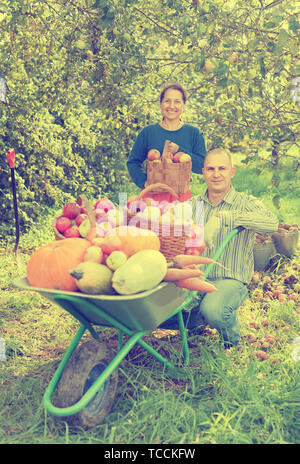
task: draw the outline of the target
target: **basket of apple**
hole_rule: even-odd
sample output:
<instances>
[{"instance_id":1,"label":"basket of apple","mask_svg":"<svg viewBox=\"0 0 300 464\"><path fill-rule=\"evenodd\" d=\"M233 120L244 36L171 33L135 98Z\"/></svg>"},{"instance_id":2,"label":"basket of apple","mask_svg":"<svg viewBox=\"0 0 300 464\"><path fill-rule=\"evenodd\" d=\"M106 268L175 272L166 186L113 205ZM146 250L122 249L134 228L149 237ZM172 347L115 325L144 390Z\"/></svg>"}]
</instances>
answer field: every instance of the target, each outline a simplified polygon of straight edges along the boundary
<instances>
[{"instance_id":1,"label":"basket of apple","mask_svg":"<svg viewBox=\"0 0 300 464\"><path fill-rule=\"evenodd\" d=\"M98 200L92 206L85 195L80 195L75 202L69 202L64 205L61 214L54 218L53 225L54 235L57 240L61 240L65 238L72 238L76 237L89 239L97 236L104 237L113 228L124 224L124 216L122 211L110 200L106 198L102 198Z\"/></svg>"},{"instance_id":2,"label":"basket of apple","mask_svg":"<svg viewBox=\"0 0 300 464\"><path fill-rule=\"evenodd\" d=\"M147 157L147 185L158 183L162 183L169 186L177 193L183 194L189 190L192 170L192 161L190 155L181 151L173 154L164 149L162 154L155 148L149 150Z\"/></svg>"},{"instance_id":3,"label":"basket of apple","mask_svg":"<svg viewBox=\"0 0 300 464\"><path fill-rule=\"evenodd\" d=\"M160 250L167 260L172 260L175 255L182 254L199 254L200 255L203 251L202 247L203 243L203 231L201 227L194 224L192 216L192 206L190 201L180 202L176 193L172 188L161 183L157 183L148 186L136 196L128 198L126 215L127 219L127 224L133 226L145 229L152 230L160 238ZM146 196L154 190L171 193L173 201L157 201Z\"/></svg>"}]
</instances>

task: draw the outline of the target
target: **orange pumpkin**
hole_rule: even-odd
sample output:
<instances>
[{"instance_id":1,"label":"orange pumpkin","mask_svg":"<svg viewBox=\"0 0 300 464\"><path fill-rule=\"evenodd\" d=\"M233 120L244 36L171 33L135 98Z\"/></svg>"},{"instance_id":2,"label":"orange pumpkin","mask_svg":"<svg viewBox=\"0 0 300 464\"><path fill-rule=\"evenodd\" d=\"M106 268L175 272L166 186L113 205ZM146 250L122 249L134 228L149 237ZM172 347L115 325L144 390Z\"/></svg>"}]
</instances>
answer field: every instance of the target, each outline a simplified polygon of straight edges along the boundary
<instances>
[{"instance_id":1,"label":"orange pumpkin","mask_svg":"<svg viewBox=\"0 0 300 464\"><path fill-rule=\"evenodd\" d=\"M27 265L27 278L30 285L36 287L62 290L73 291L77 291L77 286L74 279L69 273L70 269L77 266L83 259L85 251L91 244L89 241L82 238L68 238L62 240L54 241L37 249L30 258Z\"/></svg>"},{"instance_id":2,"label":"orange pumpkin","mask_svg":"<svg viewBox=\"0 0 300 464\"><path fill-rule=\"evenodd\" d=\"M117 236L121 239L122 245L122 251L129 257L138 252L147 249L160 250L160 239L153 231L146 229L139 228L134 226L120 226L115 228L105 236Z\"/></svg>"}]
</instances>

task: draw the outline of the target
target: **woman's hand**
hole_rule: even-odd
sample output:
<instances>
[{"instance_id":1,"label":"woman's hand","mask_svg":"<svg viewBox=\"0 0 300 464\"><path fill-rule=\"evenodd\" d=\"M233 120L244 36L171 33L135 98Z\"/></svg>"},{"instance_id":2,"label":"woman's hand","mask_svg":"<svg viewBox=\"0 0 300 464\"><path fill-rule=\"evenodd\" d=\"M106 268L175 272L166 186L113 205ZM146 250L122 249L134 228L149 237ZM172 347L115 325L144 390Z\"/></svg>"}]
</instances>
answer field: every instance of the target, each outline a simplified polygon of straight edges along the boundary
<instances>
[{"instance_id":1,"label":"woman's hand","mask_svg":"<svg viewBox=\"0 0 300 464\"><path fill-rule=\"evenodd\" d=\"M170 153L174 154L178 151L179 147L178 145L172 142L168 141L167 146L167 152Z\"/></svg>"}]
</instances>

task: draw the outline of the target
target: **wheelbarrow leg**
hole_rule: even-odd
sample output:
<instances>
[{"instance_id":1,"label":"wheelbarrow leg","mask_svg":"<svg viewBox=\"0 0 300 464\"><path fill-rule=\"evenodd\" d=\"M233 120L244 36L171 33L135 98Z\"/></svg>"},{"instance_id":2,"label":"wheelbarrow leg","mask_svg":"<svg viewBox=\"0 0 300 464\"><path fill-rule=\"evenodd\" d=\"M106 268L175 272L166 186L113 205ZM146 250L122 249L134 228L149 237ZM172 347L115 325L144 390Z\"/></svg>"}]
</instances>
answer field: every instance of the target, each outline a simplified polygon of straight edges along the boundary
<instances>
[{"instance_id":1,"label":"wheelbarrow leg","mask_svg":"<svg viewBox=\"0 0 300 464\"><path fill-rule=\"evenodd\" d=\"M178 313L178 322L181 336L183 349L184 360L184 364L187 365L188 365L189 361L189 349L187 340L187 336L186 329L184 323L182 312L182 310L181 309Z\"/></svg>"}]
</instances>

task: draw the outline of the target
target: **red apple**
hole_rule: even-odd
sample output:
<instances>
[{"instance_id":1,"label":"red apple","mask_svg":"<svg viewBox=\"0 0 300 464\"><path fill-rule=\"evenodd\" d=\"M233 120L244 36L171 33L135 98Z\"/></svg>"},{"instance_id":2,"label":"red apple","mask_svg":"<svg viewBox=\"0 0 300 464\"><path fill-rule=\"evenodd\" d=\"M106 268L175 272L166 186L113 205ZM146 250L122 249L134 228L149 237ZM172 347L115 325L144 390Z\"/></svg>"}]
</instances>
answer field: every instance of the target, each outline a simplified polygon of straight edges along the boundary
<instances>
[{"instance_id":1,"label":"red apple","mask_svg":"<svg viewBox=\"0 0 300 464\"><path fill-rule=\"evenodd\" d=\"M158 150L153 148L148 151L147 157L149 161L158 160L159 160L161 155L159 151Z\"/></svg>"},{"instance_id":2,"label":"red apple","mask_svg":"<svg viewBox=\"0 0 300 464\"><path fill-rule=\"evenodd\" d=\"M74 219L79 215L81 211L81 207L77 204L74 202L69 202L65 204L63 208L63 213L62 215L70 219Z\"/></svg>"},{"instance_id":3,"label":"red apple","mask_svg":"<svg viewBox=\"0 0 300 464\"><path fill-rule=\"evenodd\" d=\"M122 242L120 238L116 236L111 236L104 239L101 245L101 247L104 253L108 255L114 251L120 251L122 248Z\"/></svg>"},{"instance_id":4,"label":"red apple","mask_svg":"<svg viewBox=\"0 0 300 464\"><path fill-rule=\"evenodd\" d=\"M265 337L265 341L272 345L273 344L276 342L276 337L273 335L269 335Z\"/></svg>"},{"instance_id":5,"label":"red apple","mask_svg":"<svg viewBox=\"0 0 300 464\"><path fill-rule=\"evenodd\" d=\"M182 152L177 152L173 157L173 162L177 162L175 163L179 162L180 158L184 153L185 152L180 151Z\"/></svg>"},{"instance_id":6,"label":"red apple","mask_svg":"<svg viewBox=\"0 0 300 464\"><path fill-rule=\"evenodd\" d=\"M297 301L299 297L296 293L291 293L293 294L288 295L288 300L291 300L297 302Z\"/></svg>"},{"instance_id":7,"label":"red apple","mask_svg":"<svg viewBox=\"0 0 300 464\"><path fill-rule=\"evenodd\" d=\"M106 198L104 198L99 200L95 203L94 208L96 210L101 210L105 212L106 214L110 209L114 209L115 207L114 203L110 200Z\"/></svg>"},{"instance_id":8,"label":"red apple","mask_svg":"<svg viewBox=\"0 0 300 464\"><path fill-rule=\"evenodd\" d=\"M170 159L173 163L173 156L174 156L171 152L167 152L169 153L166 153L166 159Z\"/></svg>"},{"instance_id":9,"label":"red apple","mask_svg":"<svg viewBox=\"0 0 300 464\"><path fill-rule=\"evenodd\" d=\"M73 226L69 228L63 234L65 238L72 238L76 237L81 238L79 230L77 226Z\"/></svg>"},{"instance_id":10,"label":"red apple","mask_svg":"<svg viewBox=\"0 0 300 464\"><path fill-rule=\"evenodd\" d=\"M265 361L268 357L268 356L265 351L259 350L256 353L256 357L263 361L264 359Z\"/></svg>"},{"instance_id":11,"label":"red apple","mask_svg":"<svg viewBox=\"0 0 300 464\"><path fill-rule=\"evenodd\" d=\"M135 214L138 212L143 212L147 206L147 204L145 201L141 200L138 200L131 202L128 208L128 212L131 214Z\"/></svg>"},{"instance_id":12,"label":"red apple","mask_svg":"<svg viewBox=\"0 0 300 464\"><path fill-rule=\"evenodd\" d=\"M72 227L72 222L69 218L62 216L56 220L56 228L60 233L64 234L65 231L71 227Z\"/></svg>"},{"instance_id":13,"label":"red apple","mask_svg":"<svg viewBox=\"0 0 300 464\"><path fill-rule=\"evenodd\" d=\"M75 224L79 227L82 222L88 217L87 214L81 213L76 217L75 222Z\"/></svg>"},{"instance_id":14,"label":"red apple","mask_svg":"<svg viewBox=\"0 0 300 464\"><path fill-rule=\"evenodd\" d=\"M255 343L257 341L257 337L254 335L250 333L250 334L247 335L247 341L250 343Z\"/></svg>"}]
</instances>

